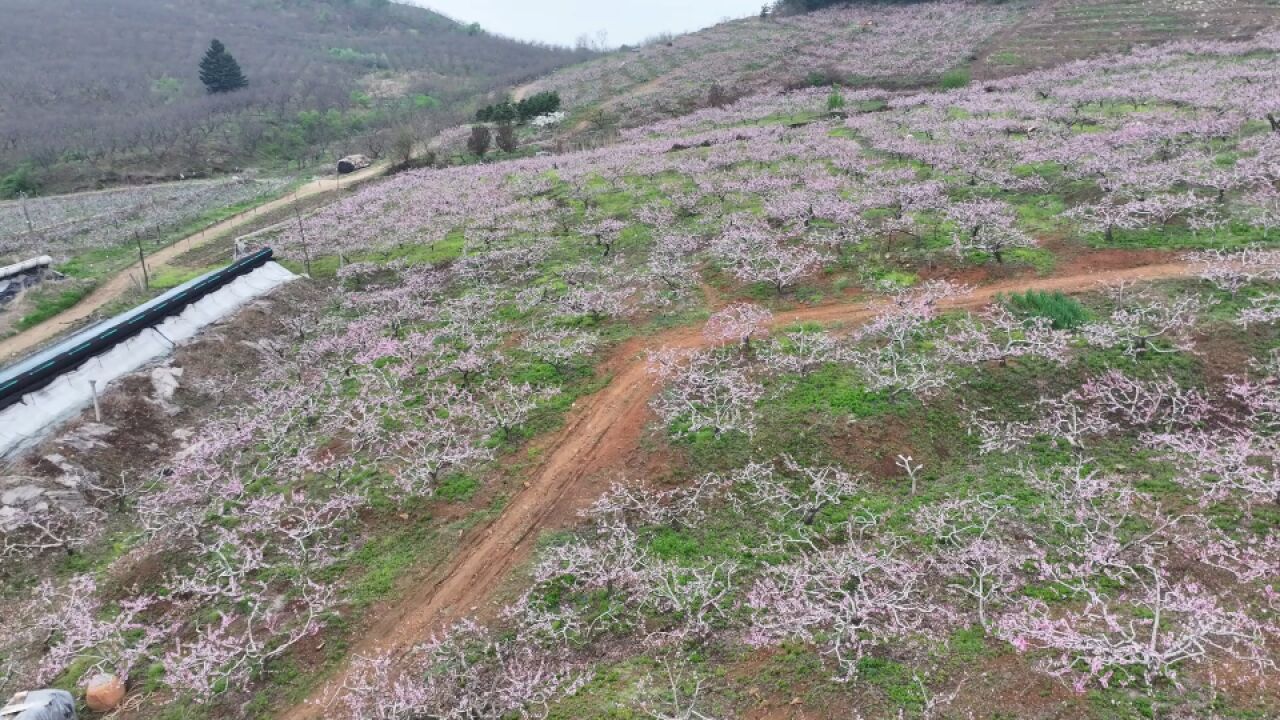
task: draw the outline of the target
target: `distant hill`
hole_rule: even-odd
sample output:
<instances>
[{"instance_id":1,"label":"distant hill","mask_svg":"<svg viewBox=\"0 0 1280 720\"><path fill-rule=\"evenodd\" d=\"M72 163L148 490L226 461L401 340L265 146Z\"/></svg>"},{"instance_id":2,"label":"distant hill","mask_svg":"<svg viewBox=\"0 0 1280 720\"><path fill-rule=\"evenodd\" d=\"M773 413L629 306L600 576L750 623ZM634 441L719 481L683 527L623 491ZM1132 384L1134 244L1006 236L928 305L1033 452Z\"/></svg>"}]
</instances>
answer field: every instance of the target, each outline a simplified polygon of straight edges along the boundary
<instances>
[{"instance_id":1,"label":"distant hill","mask_svg":"<svg viewBox=\"0 0 1280 720\"><path fill-rule=\"evenodd\" d=\"M952 87L1112 52L1179 39L1229 40L1249 37L1273 22L1280 5L1276 0L945 0L929 2L854 1L806 13L775 13L723 23L701 31L646 44L557 71L517 90L517 95L556 89L575 118L575 130L604 126L633 127L728 102L745 95L811 86L906 88L943 84Z\"/></svg>"},{"instance_id":2,"label":"distant hill","mask_svg":"<svg viewBox=\"0 0 1280 720\"><path fill-rule=\"evenodd\" d=\"M1273 25L1280 10L1280 2L1272 0L1063 0L1056 2L1041 2L1018 23L990 41L974 64L974 76L980 78L1000 77L1053 66L1102 54L1125 51L1138 45L1155 45L1179 39L1236 40L1249 37Z\"/></svg>"},{"instance_id":3,"label":"distant hill","mask_svg":"<svg viewBox=\"0 0 1280 720\"><path fill-rule=\"evenodd\" d=\"M765 91L830 84L852 85L911 86L936 82L943 73L965 65L985 40L1016 23L1035 3L1030 0L1002 2L956 1L899 4L861 3L802 14L777 15L726 22L707 29L614 54L559 71L521 89L525 92L553 89L559 92L570 110L594 114L593 123L604 117L623 126L635 126Z\"/></svg>"},{"instance_id":4,"label":"distant hill","mask_svg":"<svg viewBox=\"0 0 1280 720\"><path fill-rule=\"evenodd\" d=\"M35 0L0 0L0 177L27 163L26 182L55 187L203 172L262 161L311 161L354 145L337 141L360 137L358 150L378 152L389 143L389 127L453 120L474 95L524 80L588 57L589 53L513 41L461 24L426 9L377 0ZM198 62L213 38L223 40L251 82L246 91L208 96L198 77Z\"/></svg>"}]
</instances>

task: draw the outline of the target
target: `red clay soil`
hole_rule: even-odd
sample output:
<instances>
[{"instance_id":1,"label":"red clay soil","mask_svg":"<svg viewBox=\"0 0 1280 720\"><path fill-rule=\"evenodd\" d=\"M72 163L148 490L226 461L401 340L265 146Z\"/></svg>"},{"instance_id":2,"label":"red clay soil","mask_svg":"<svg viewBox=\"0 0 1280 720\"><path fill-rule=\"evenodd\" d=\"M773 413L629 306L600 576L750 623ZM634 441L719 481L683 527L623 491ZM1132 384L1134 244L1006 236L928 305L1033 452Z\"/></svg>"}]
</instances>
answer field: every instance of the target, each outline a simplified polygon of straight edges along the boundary
<instances>
[{"instance_id":1,"label":"red clay soil","mask_svg":"<svg viewBox=\"0 0 1280 720\"><path fill-rule=\"evenodd\" d=\"M603 390L576 403L566 424L549 445L542 461L499 516L472 531L440 570L407 590L393 609L374 620L352 648L349 659L335 673L329 685L316 690L308 700L281 713L283 720L311 720L329 717L352 658L389 652L399 656L449 625L470 616L492 614L495 594L509 575L529 557L541 532L574 525L578 511L601 493L609 479L607 470L621 467L638 450L643 431L651 419L649 401L656 388L648 372L644 349L695 348L705 343L698 328L682 328L630 342L618 350L604 368L613 379ZM1193 271L1186 263L1168 261L1130 268L1128 258L1101 253L1076 259L1084 271L1055 277L1006 280L985 285L946 303L949 308L972 308L987 305L996 295L1033 289L1076 293L1123 281L1148 281L1183 278ZM861 303L812 307L776 314L774 325L780 327L806 320L836 325L858 323L875 315L879 308L875 304Z\"/></svg>"}]
</instances>

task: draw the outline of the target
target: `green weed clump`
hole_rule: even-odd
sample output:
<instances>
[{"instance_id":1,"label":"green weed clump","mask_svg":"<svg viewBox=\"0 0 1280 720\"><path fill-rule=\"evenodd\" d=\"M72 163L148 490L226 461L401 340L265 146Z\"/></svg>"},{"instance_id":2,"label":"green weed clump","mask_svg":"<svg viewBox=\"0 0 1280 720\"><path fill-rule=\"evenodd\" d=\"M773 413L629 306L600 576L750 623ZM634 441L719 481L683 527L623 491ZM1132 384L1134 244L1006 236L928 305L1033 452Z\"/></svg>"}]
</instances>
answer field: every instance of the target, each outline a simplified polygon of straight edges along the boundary
<instances>
[{"instance_id":1,"label":"green weed clump","mask_svg":"<svg viewBox=\"0 0 1280 720\"><path fill-rule=\"evenodd\" d=\"M833 85L827 101L827 109L832 112L842 110L846 107L846 101L842 94L838 85Z\"/></svg>"},{"instance_id":2,"label":"green weed clump","mask_svg":"<svg viewBox=\"0 0 1280 720\"><path fill-rule=\"evenodd\" d=\"M940 84L943 89L956 89L965 87L969 85L971 81L971 72L966 68L957 68L943 73L940 79Z\"/></svg>"},{"instance_id":3,"label":"green weed clump","mask_svg":"<svg viewBox=\"0 0 1280 720\"><path fill-rule=\"evenodd\" d=\"M1055 329L1063 330L1075 328L1087 322L1089 318L1088 311L1078 301L1059 292L1036 291L1032 290L1022 293L1015 293L1003 298L1006 305L1014 312L1028 316L1048 318Z\"/></svg>"}]
</instances>

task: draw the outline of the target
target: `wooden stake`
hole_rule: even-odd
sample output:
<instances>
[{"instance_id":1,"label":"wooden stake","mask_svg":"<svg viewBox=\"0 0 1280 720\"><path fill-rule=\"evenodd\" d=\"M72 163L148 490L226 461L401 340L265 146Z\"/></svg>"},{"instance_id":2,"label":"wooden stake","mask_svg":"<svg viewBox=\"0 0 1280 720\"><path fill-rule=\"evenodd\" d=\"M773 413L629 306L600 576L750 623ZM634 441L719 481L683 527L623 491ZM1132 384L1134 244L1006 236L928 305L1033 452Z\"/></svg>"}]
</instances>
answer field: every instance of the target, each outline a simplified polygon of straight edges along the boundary
<instances>
[{"instance_id":1,"label":"wooden stake","mask_svg":"<svg viewBox=\"0 0 1280 720\"><path fill-rule=\"evenodd\" d=\"M294 210L298 225L299 233L303 251L305 267L307 276L310 277L311 273L311 265L302 218L295 196Z\"/></svg>"},{"instance_id":2,"label":"wooden stake","mask_svg":"<svg viewBox=\"0 0 1280 720\"><path fill-rule=\"evenodd\" d=\"M91 379L89 382L91 389L96 422L101 423L102 419L101 409L99 399L97 388L97 381Z\"/></svg>"},{"instance_id":3,"label":"wooden stake","mask_svg":"<svg viewBox=\"0 0 1280 720\"><path fill-rule=\"evenodd\" d=\"M34 235L34 226L29 214L27 203L27 192L20 192L21 207L29 235Z\"/></svg>"},{"instance_id":4,"label":"wooden stake","mask_svg":"<svg viewBox=\"0 0 1280 720\"><path fill-rule=\"evenodd\" d=\"M137 245L139 260L143 274L144 290L149 290L149 275L145 260L145 256L142 242L139 235L135 230L135 241Z\"/></svg>"}]
</instances>

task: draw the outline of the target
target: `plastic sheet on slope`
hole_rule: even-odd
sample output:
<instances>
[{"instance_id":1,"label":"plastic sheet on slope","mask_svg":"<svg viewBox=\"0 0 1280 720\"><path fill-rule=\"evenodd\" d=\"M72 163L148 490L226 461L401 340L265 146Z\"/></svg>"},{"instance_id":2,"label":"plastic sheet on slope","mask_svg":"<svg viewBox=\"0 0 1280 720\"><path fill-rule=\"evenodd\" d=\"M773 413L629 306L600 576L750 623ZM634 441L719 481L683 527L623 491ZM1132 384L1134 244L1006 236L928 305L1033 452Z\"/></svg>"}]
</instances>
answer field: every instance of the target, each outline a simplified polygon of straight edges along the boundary
<instances>
[{"instance_id":1,"label":"plastic sheet on slope","mask_svg":"<svg viewBox=\"0 0 1280 720\"><path fill-rule=\"evenodd\" d=\"M59 377L47 386L24 397L23 402L10 406L0 413L0 456L7 456L36 442L57 425L92 404L93 393L90 381L96 381L99 394L113 381L169 354L177 344L190 340L203 328L230 315L249 302L298 277L275 262L269 262L261 268L239 278L187 307L181 312L98 355Z\"/></svg>"}]
</instances>

